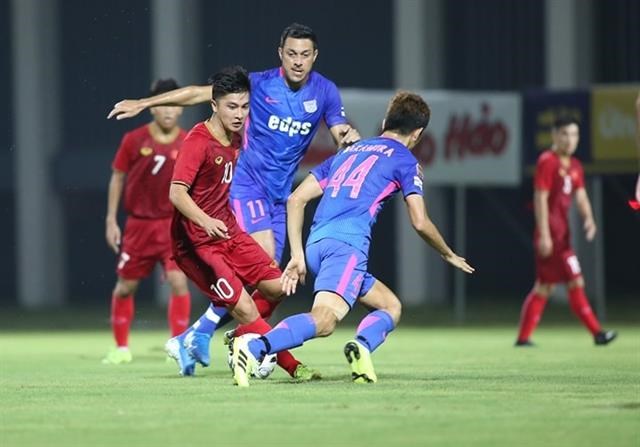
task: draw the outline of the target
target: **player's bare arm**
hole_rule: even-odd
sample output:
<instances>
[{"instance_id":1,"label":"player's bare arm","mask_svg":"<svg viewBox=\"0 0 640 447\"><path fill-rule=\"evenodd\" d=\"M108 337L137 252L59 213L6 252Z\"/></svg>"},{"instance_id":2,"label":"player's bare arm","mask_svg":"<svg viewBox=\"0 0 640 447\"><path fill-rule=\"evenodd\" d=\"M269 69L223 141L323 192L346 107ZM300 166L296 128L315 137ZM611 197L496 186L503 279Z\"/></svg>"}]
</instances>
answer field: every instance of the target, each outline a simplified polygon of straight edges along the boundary
<instances>
[{"instance_id":1,"label":"player's bare arm","mask_svg":"<svg viewBox=\"0 0 640 447\"><path fill-rule=\"evenodd\" d=\"M536 225L539 235L538 247L538 252L541 257L547 257L553 252L553 244L550 233L549 222L549 215L548 200L549 192L545 190L536 189L534 193L534 210Z\"/></svg>"},{"instance_id":2,"label":"player's bare arm","mask_svg":"<svg viewBox=\"0 0 640 447\"><path fill-rule=\"evenodd\" d=\"M355 143L361 139L359 132L354 128L348 124L340 124L332 126L329 130L332 136L338 147L345 147Z\"/></svg>"},{"instance_id":3,"label":"player's bare arm","mask_svg":"<svg viewBox=\"0 0 640 447\"><path fill-rule=\"evenodd\" d=\"M106 220L105 224L106 228L106 242L117 255L121 241L121 230L117 221L117 213L124 186L126 174L124 172L114 169L111 176L108 189L108 199Z\"/></svg>"},{"instance_id":4,"label":"player's bare arm","mask_svg":"<svg viewBox=\"0 0 640 447\"><path fill-rule=\"evenodd\" d=\"M465 259L455 254L447 244L438 229L428 216L423 198L417 194L411 194L405 198L410 220L413 227L423 240L433 247L437 251L440 253L443 259L455 267L467 273L473 273L475 269L467 263Z\"/></svg>"},{"instance_id":5,"label":"player's bare arm","mask_svg":"<svg viewBox=\"0 0 640 447\"><path fill-rule=\"evenodd\" d=\"M189 188L186 184L177 182L172 182L169 195L170 200L177 210L190 220L202 228L211 238L229 239L228 230L225 224L220 220L207 215L193 200L188 193Z\"/></svg>"},{"instance_id":6,"label":"player's bare arm","mask_svg":"<svg viewBox=\"0 0 640 447\"><path fill-rule=\"evenodd\" d=\"M289 197L287 201L287 231L291 255L291 259L284 270L281 279L283 291L288 295L295 293L298 281L304 284L306 275L306 266L302 236L302 232L304 220L304 210L307 204L314 199L321 196L323 191L314 175L308 175Z\"/></svg>"},{"instance_id":7,"label":"player's bare arm","mask_svg":"<svg viewBox=\"0 0 640 447\"><path fill-rule=\"evenodd\" d=\"M585 232L585 235L588 241L592 241L594 239L597 229L594 219L591 205L585 188L579 188L575 192L577 209L583 220L583 228Z\"/></svg>"},{"instance_id":8,"label":"player's bare arm","mask_svg":"<svg viewBox=\"0 0 640 447\"><path fill-rule=\"evenodd\" d=\"M155 96L138 99L125 99L115 104L108 116L108 119L114 117L118 120L134 117L144 110L151 107L165 105L190 106L211 101L211 86L193 86L193 85L174 90Z\"/></svg>"}]
</instances>

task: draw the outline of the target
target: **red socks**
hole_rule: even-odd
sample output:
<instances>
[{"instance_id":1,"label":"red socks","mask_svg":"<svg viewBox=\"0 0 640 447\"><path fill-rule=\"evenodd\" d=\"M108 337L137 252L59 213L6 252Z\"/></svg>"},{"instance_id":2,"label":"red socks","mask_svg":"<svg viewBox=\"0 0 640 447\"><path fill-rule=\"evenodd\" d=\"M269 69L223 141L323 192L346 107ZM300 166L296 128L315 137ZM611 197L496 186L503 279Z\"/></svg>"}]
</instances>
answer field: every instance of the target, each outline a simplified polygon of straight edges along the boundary
<instances>
[{"instance_id":1,"label":"red socks","mask_svg":"<svg viewBox=\"0 0 640 447\"><path fill-rule=\"evenodd\" d=\"M271 326L261 317L259 317L251 323L243 325L239 325L235 330L235 337L237 337L249 333L255 333L263 335L271 330ZM282 351L276 354L277 362L278 366L285 370L290 376L294 377L295 370L300 363L289 351Z\"/></svg>"},{"instance_id":2,"label":"red socks","mask_svg":"<svg viewBox=\"0 0 640 447\"><path fill-rule=\"evenodd\" d=\"M597 318L593 312L582 287L578 287L580 286L569 289L569 303L572 310L594 336L602 330Z\"/></svg>"},{"instance_id":3,"label":"red socks","mask_svg":"<svg viewBox=\"0 0 640 447\"><path fill-rule=\"evenodd\" d=\"M119 297L115 295L112 295L111 310L111 324L113 333L117 347L127 347L130 327L134 314L134 300L132 295L124 297Z\"/></svg>"},{"instance_id":4,"label":"red socks","mask_svg":"<svg viewBox=\"0 0 640 447\"><path fill-rule=\"evenodd\" d=\"M191 298L189 293L182 295L172 295L168 303L167 316L172 337L179 335L186 330L189 324Z\"/></svg>"},{"instance_id":5,"label":"red socks","mask_svg":"<svg viewBox=\"0 0 640 447\"><path fill-rule=\"evenodd\" d=\"M529 339L540 320L546 304L547 299L541 295L537 294L532 290L528 295L525 300L522 307L521 314L520 327L518 337L518 341L525 341Z\"/></svg>"},{"instance_id":6,"label":"red socks","mask_svg":"<svg viewBox=\"0 0 640 447\"><path fill-rule=\"evenodd\" d=\"M265 320L269 319L275 309L280 303L279 301L275 301L275 302L267 300L258 290L255 290L251 296L255 303L259 313Z\"/></svg>"}]
</instances>

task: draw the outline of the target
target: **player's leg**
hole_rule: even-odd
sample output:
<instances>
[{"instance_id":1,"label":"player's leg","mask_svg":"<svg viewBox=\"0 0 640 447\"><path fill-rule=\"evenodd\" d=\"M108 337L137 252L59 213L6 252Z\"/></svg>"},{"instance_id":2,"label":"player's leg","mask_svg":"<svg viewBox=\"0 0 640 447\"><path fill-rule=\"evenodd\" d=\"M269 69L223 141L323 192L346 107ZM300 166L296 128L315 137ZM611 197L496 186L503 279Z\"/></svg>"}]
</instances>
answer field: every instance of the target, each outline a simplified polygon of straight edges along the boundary
<instances>
[{"instance_id":1,"label":"player's leg","mask_svg":"<svg viewBox=\"0 0 640 447\"><path fill-rule=\"evenodd\" d=\"M234 185L232 189L231 205L240 227L252 236L273 259L276 251L276 244L271 227L271 213L270 204L266 194L260 192L259 188L250 183L243 186L242 181L234 179ZM225 307L211 304L204 314L189 328L178 337L185 342L190 354L200 363L204 366L208 366L209 362L208 357L210 341L216 329L224 325L232 319ZM262 315L270 316L277 303L270 302L258 293L254 297Z\"/></svg>"},{"instance_id":2,"label":"player's leg","mask_svg":"<svg viewBox=\"0 0 640 447\"><path fill-rule=\"evenodd\" d=\"M367 273L362 283L361 295L359 302L372 311L360 322L356 332L356 337L345 345L344 352L352 371L352 380L356 383L372 383L377 381L377 376L375 372L371 358L371 353L375 350L385 341L388 334L394 330L400 319L402 308L399 298L385 285Z\"/></svg>"},{"instance_id":3,"label":"player's leg","mask_svg":"<svg viewBox=\"0 0 640 447\"><path fill-rule=\"evenodd\" d=\"M515 346L534 346L530 339L541 318L550 295L555 285L549 283L545 283L538 280L527 296L522 306L519 326L519 330Z\"/></svg>"},{"instance_id":4,"label":"player's leg","mask_svg":"<svg viewBox=\"0 0 640 447\"><path fill-rule=\"evenodd\" d=\"M139 283L137 279L127 279L119 277L113 290L111 299L110 318L112 331L116 345L115 349L110 350L102 362L106 364L117 364L128 363L132 361L132 355L129 349L129 336L131 324L134 316L134 295Z\"/></svg>"},{"instance_id":5,"label":"player's leg","mask_svg":"<svg viewBox=\"0 0 640 447\"><path fill-rule=\"evenodd\" d=\"M591 307L584 290L584 278L580 275L571 280L568 284L568 288L569 304L574 314L578 317L594 338L595 345L606 345L612 341L617 337L617 332L612 330L604 331Z\"/></svg>"},{"instance_id":6,"label":"player's leg","mask_svg":"<svg viewBox=\"0 0 640 447\"><path fill-rule=\"evenodd\" d=\"M283 320L271 331L266 335L249 343L249 350L258 358L262 358L266 354L271 354L299 346L311 338L329 336L333 331L338 321L342 320L357 298L361 289L361 284L366 268L366 256L346 244L336 241L326 239L307 246L307 261L311 271L316 273L314 304L310 313L297 314Z\"/></svg>"},{"instance_id":7,"label":"player's leg","mask_svg":"<svg viewBox=\"0 0 640 447\"><path fill-rule=\"evenodd\" d=\"M171 290L171 294L168 305L167 316L172 337L178 335L184 332L187 328L189 324L191 305L191 296L188 287L186 275L182 271L178 269L176 264L175 268L165 267L166 276Z\"/></svg>"},{"instance_id":8,"label":"player's leg","mask_svg":"<svg viewBox=\"0 0 640 447\"><path fill-rule=\"evenodd\" d=\"M265 355L281 353L299 346L311 339L330 335L334 330L338 321L344 318L349 309L348 305L339 295L329 292L318 292L311 313L297 314L286 318L268 332L261 337L249 340L239 337L234 340L234 356L249 359L251 364L261 361Z\"/></svg>"}]
</instances>

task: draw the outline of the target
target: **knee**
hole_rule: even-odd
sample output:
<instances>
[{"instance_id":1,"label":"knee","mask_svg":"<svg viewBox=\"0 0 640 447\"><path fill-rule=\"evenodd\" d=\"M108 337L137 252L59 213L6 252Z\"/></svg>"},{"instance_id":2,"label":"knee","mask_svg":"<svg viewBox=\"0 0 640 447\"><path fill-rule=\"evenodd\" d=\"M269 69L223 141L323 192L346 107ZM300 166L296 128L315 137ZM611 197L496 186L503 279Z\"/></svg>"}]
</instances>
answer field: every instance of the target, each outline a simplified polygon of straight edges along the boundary
<instances>
[{"instance_id":1,"label":"knee","mask_svg":"<svg viewBox=\"0 0 640 447\"><path fill-rule=\"evenodd\" d=\"M395 325L397 326L400 320L402 312L402 303L397 299L387 305L383 310L388 313L391 317Z\"/></svg>"},{"instance_id":2,"label":"knee","mask_svg":"<svg viewBox=\"0 0 640 447\"><path fill-rule=\"evenodd\" d=\"M116 284L113 291L113 295L119 298L124 298L134 294L137 288L137 282L135 281L125 280L119 279Z\"/></svg>"},{"instance_id":3,"label":"knee","mask_svg":"<svg viewBox=\"0 0 640 447\"><path fill-rule=\"evenodd\" d=\"M189 292L186 277L183 273L174 272L176 273L167 273L167 280L174 295L184 295Z\"/></svg>"},{"instance_id":4,"label":"knee","mask_svg":"<svg viewBox=\"0 0 640 447\"><path fill-rule=\"evenodd\" d=\"M543 283L536 283L534 287L534 290L537 295L540 295L546 298L550 296L553 291L554 287L554 285L553 284Z\"/></svg>"},{"instance_id":5,"label":"knee","mask_svg":"<svg viewBox=\"0 0 640 447\"><path fill-rule=\"evenodd\" d=\"M316 325L316 336L321 337L325 337L333 333L336 327L339 320L337 316L333 310L327 307L317 307L312 310L311 314L313 318Z\"/></svg>"}]
</instances>

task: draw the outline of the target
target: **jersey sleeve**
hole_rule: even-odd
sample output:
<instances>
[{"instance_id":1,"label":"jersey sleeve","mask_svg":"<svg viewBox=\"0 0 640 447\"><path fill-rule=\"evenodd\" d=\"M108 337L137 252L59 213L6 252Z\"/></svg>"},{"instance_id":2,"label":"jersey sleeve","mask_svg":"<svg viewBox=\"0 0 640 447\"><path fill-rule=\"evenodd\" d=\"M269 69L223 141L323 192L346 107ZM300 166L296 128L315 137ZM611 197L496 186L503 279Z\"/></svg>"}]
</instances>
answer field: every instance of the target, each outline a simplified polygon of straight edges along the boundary
<instances>
[{"instance_id":1,"label":"jersey sleeve","mask_svg":"<svg viewBox=\"0 0 640 447\"><path fill-rule=\"evenodd\" d=\"M191 138L184 141L176 159L174 170L171 182L182 183L189 186L191 186L199 170L205 159L206 149L206 145L199 144Z\"/></svg>"},{"instance_id":2,"label":"jersey sleeve","mask_svg":"<svg viewBox=\"0 0 640 447\"><path fill-rule=\"evenodd\" d=\"M123 137L112 163L112 167L113 169L127 173L130 169L135 159L135 143L131 133L126 133Z\"/></svg>"},{"instance_id":3,"label":"jersey sleeve","mask_svg":"<svg viewBox=\"0 0 640 447\"><path fill-rule=\"evenodd\" d=\"M403 162L396 171L396 179L399 183L404 197L413 194L423 195L423 170L419 163L414 159Z\"/></svg>"},{"instance_id":4,"label":"jersey sleeve","mask_svg":"<svg viewBox=\"0 0 640 447\"><path fill-rule=\"evenodd\" d=\"M548 191L552 188L554 174L553 159L549 157L541 156L538 161L535 172L534 181L534 189Z\"/></svg>"},{"instance_id":5,"label":"jersey sleeve","mask_svg":"<svg viewBox=\"0 0 640 447\"><path fill-rule=\"evenodd\" d=\"M326 160L320 164L316 166L310 170L310 174L314 176L320 185L323 190L324 190L328 181L331 166L334 159L335 155L330 157Z\"/></svg>"},{"instance_id":6,"label":"jersey sleeve","mask_svg":"<svg viewBox=\"0 0 640 447\"><path fill-rule=\"evenodd\" d=\"M325 106L324 119L328 128L341 124L346 124L347 122L343 104L337 87L334 83L328 82L325 90L326 100Z\"/></svg>"}]
</instances>

